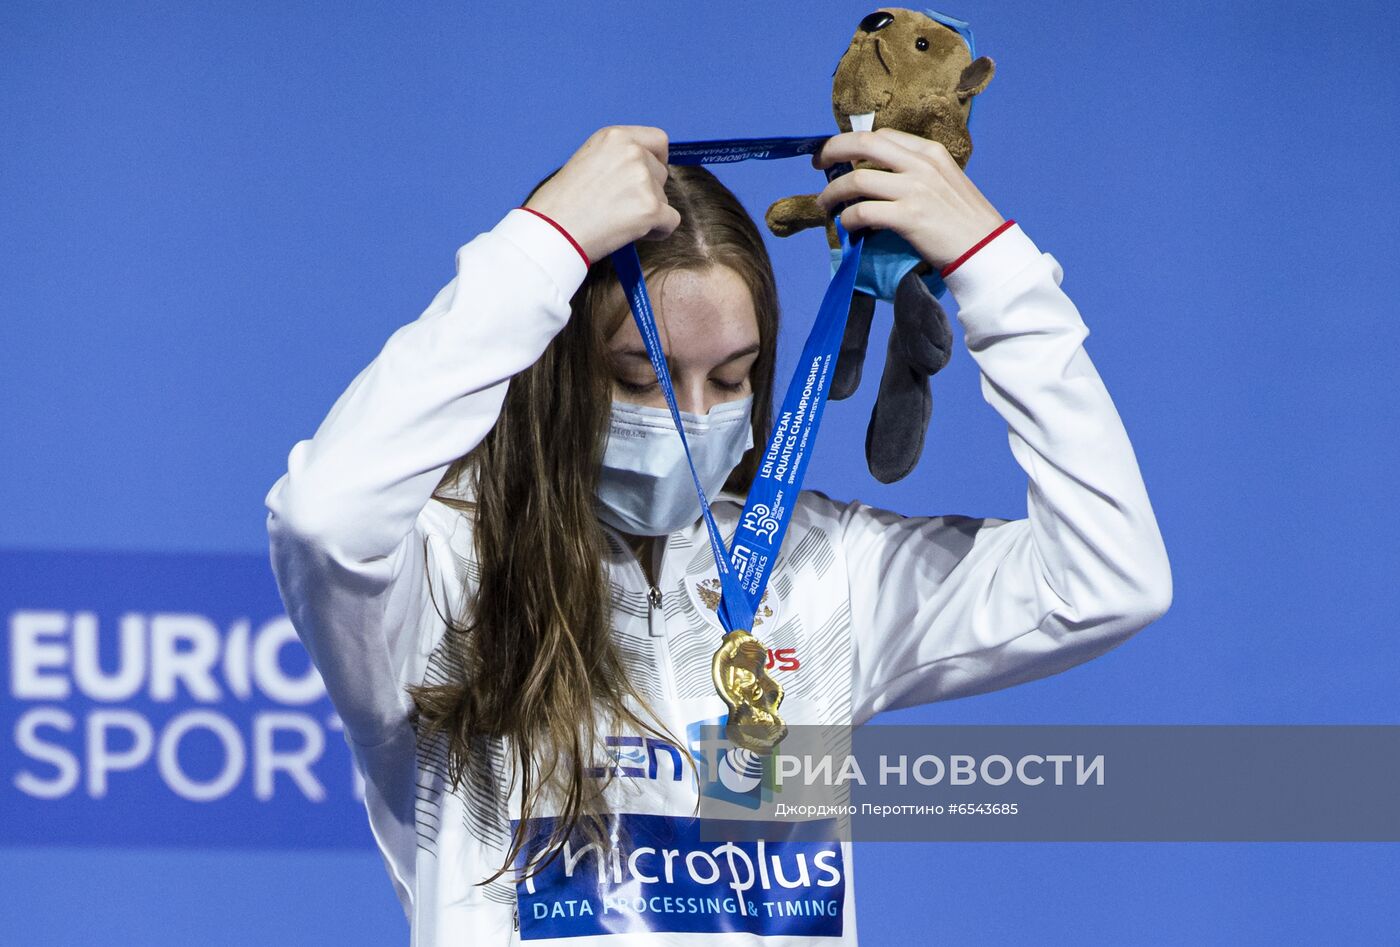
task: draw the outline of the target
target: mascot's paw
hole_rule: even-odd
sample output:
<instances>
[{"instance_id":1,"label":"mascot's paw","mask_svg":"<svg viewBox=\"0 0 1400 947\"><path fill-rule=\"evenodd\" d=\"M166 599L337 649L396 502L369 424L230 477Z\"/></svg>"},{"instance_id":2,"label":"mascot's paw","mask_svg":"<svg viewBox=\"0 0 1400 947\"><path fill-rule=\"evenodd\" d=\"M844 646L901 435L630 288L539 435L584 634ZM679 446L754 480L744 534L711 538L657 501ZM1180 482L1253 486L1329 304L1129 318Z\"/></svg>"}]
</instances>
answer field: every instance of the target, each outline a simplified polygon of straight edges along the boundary
<instances>
[{"instance_id":1,"label":"mascot's paw","mask_svg":"<svg viewBox=\"0 0 1400 947\"><path fill-rule=\"evenodd\" d=\"M868 466L873 476L882 483L891 483L903 478L915 467L921 454L931 414L931 394L928 376L905 361L892 347L888 355L877 398L867 430L866 453Z\"/></svg>"},{"instance_id":2,"label":"mascot's paw","mask_svg":"<svg viewBox=\"0 0 1400 947\"><path fill-rule=\"evenodd\" d=\"M829 399L840 400L847 398L856 391L861 380L868 342L868 338L876 302L873 296L857 291L853 295L829 395Z\"/></svg>"},{"instance_id":3,"label":"mascot's paw","mask_svg":"<svg viewBox=\"0 0 1400 947\"><path fill-rule=\"evenodd\" d=\"M824 226L827 221L826 215L816 200L816 195L799 195L778 200L770 206L765 216L765 220L771 232L778 237L786 237L810 228Z\"/></svg>"},{"instance_id":4,"label":"mascot's paw","mask_svg":"<svg viewBox=\"0 0 1400 947\"><path fill-rule=\"evenodd\" d=\"M889 340L885 368L867 432L866 452L869 469L877 480L887 484L901 479L911 471L920 458L931 414L932 399L929 378L944 367L951 357L953 338L947 314L917 271L911 271L899 282L894 301L894 319Z\"/></svg>"},{"instance_id":5,"label":"mascot's paw","mask_svg":"<svg viewBox=\"0 0 1400 947\"><path fill-rule=\"evenodd\" d=\"M953 336L948 316L924 280L911 270L899 283L894 300L894 323L890 344L913 369L929 377L937 373L949 362L953 348Z\"/></svg>"}]
</instances>

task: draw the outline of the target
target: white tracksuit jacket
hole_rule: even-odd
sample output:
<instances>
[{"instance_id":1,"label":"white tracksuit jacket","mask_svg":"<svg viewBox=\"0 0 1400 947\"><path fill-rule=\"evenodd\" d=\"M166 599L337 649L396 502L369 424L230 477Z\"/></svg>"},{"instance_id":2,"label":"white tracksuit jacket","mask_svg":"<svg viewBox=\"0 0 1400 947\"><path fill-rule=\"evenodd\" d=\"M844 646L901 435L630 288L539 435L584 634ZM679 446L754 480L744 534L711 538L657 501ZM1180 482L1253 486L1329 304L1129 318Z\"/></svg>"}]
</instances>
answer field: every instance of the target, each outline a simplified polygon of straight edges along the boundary
<instances>
[{"instance_id":1,"label":"white tracksuit jacket","mask_svg":"<svg viewBox=\"0 0 1400 947\"><path fill-rule=\"evenodd\" d=\"M691 819L699 788L674 747L619 734L611 802L633 840L650 841L604 873L586 849L520 891L506 879L476 887L502 860L513 798L497 784L446 791L444 746L416 740L404 685L446 677L445 626L429 596L460 617L474 573L470 520L431 496L447 465L476 446L496 421L510 377L533 363L569 317L569 300L586 273L580 255L546 222L516 209L456 252L457 273L418 319L398 329L337 401L313 437L292 447L287 470L266 496L272 565L289 615L325 682L366 785L368 818L418 946L535 942L604 947L646 943L808 945L857 942L850 845L778 842L761 851L700 840ZM789 724L859 724L880 711L991 691L1063 671L1112 649L1167 610L1172 593L1168 560L1125 428L1083 345L1088 329L1060 286L1062 267L1014 224L947 276L968 349L980 368L982 397L1007 421L1011 453L1029 478L1027 519L902 515L805 491L798 503L754 631L778 656L773 673L786 689L782 712ZM708 669L722 631L712 606L718 578L699 518L659 547L655 588L617 535L608 533L615 635L623 656L672 734L683 736L725 714ZM731 536L743 498L722 494L713 509L725 537ZM493 770L500 776L507 755L495 746Z\"/></svg>"}]
</instances>

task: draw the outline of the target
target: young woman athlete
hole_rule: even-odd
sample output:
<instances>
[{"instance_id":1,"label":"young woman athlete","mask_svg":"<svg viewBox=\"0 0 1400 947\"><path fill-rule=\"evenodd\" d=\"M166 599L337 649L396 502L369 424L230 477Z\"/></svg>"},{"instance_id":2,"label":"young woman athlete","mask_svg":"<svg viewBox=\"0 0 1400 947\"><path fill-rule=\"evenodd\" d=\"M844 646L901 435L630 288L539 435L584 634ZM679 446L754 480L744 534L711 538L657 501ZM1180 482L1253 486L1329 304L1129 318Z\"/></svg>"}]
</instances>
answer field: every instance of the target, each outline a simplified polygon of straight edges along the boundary
<instances>
[{"instance_id":1,"label":"young woman athlete","mask_svg":"<svg viewBox=\"0 0 1400 947\"><path fill-rule=\"evenodd\" d=\"M418 319L398 329L334 405L312 438L297 443L267 499L272 564L289 614L325 682L364 782L369 820L417 945L498 944L564 938L575 947L659 944L854 944L856 929L850 843L734 845L699 832L689 740L726 713L709 675L720 636L717 574L678 436L607 257L638 240L679 405L720 531L730 537L770 432L778 300L760 233L735 197L704 169L667 166L668 139L661 129L625 126L599 130L523 206L456 251L456 274ZM941 145L892 130L834 135L815 163L872 162L826 186L819 199L851 229L892 228L945 275L985 399L1007 421L1011 453L1029 479L1026 519L908 516L803 491L756 620L791 724L858 725L883 710L976 694L1051 675L1108 651L1167 610L1172 592L1168 561L1127 433L1083 345L1088 329L1061 288L1061 266L993 208Z\"/></svg>"}]
</instances>

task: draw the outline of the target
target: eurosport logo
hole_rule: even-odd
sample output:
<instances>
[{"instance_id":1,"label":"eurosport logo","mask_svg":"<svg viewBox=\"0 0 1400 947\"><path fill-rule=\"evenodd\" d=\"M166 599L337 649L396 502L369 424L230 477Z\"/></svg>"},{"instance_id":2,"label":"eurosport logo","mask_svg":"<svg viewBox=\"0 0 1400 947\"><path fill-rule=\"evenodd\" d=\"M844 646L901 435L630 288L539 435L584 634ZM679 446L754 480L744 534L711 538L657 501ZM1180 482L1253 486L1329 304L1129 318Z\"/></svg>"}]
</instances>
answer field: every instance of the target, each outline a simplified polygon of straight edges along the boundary
<instances>
[{"instance_id":1,"label":"eurosport logo","mask_svg":"<svg viewBox=\"0 0 1400 947\"><path fill-rule=\"evenodd\" d=\"M773 823L765 828L766 838L754 841L701 841L705 819L623 813L617 817L617 843L606 852L577 832L544 872L516 883L521 940L627 933L745 933L762 936L841 936L846 876L842 850L830 823ZM538 822L538 831L545 835L553 828L552 818ZM713 839L717 830L712 823L704 836Z\"/></svg>"},{"instance_id":2,"label":"eurosport logo","mask_svg":"<svg viewBox=\"0 0 1400 947\"><path fill-rule=\"evenodd\" d=\"M2 553L0 562L0 617L5 623L5 691L0 717L5 742L2 839L9 843L299 845L361 846L370 841L363 816L363 787L325 689L284 613L265 557L66 553Z\"/></svg>"}]
</instances>

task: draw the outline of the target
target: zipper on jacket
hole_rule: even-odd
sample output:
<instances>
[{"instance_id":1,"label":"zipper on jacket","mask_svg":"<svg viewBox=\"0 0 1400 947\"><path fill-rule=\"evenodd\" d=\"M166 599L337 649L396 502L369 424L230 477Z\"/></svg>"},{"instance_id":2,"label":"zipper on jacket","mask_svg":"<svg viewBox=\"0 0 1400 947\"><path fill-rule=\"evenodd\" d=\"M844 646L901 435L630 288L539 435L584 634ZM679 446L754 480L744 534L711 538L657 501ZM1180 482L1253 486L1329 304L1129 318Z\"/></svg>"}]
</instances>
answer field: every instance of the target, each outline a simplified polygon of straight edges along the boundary
<instances>
[{"instance_id":1,"label":"zipper on jacket","mask_svg":"<svg viewBox=\"0 0 1400 947\"><path fill-rule=\"evenodd\" d=\"M655 638L665 636L664 615L662 611L662 594L660 588L656 585L651 585L648 592L649 609L648 618L649 634Z\"/></svg>"},{"instance_id":2,"label":"zipper on jacket","mask_svg":"<svg viewBox=\"0 0 1400 947\"><path fill-rule=\"evenodd\" d=\"M628 554L629 563L640 579L640 584L647 588L646 596L648 605L648 631L654 642L658 670L661 678L660 689L664 706L656 708L668 725L675 724L669 718L674 709L672 705L676 697L675 676L666 631L663 604L663 594L658 584L651 583L639 558L631 548L611 526L603 524L604 528L614 535ZM652 574L661 577L665 553L669 543L669 537L658 537L659 543L653 543L652 564ZM680 747L681 752L685 752L684 747Z\"/></svg>"},{"instance_id":3,"label":"zipper on jacket","mask_svg":"<svg viewBox=\"0 0 1400 947\"><path fill-rule=\"evenodd\" d=\"M686 726L677 692L675 670L663 610L663 595L660 586L665 556L669 546L670 537L659 537L660 543L652 543L652 574L658 577L658 583L652 583L647 576L640 559L612 528L604 524L630 553L630 564L647 590L646 595L648 606L648 629L657 671L660 699L653 708L664 727L668 728L677 741L686 740ZM688 788L674 790L685 794L682 801L687 812L695 801L693 780L680 784ZM689 751L682 741L676 748L684 757Z\"/></svg>"},{"instance_id":4,"label":"zipper on jacket","mask_svg":"<svg viewBox=\"0 0 1400 947\"><path fill-rule=\"evenodd\" d=\"M666 631L662 592L657 584L651 584L648 593L648 626L650 635L655 639L655 650L663 699L668 706L666 711L662 711L663 716L671 716L668 712L677 709L675 704L676 692L675 675L669 640ZM669 545L669 535L653 543L653 574L660 580L665 553ZM685 746L676 747L682 753L686 752ZM683 729L678 735L684 734Z\"/></svg>"},{"instance_id":5,"label":"zipper on jacket","mask_svg":"<svg viewBox=\"0 0 1400 947\"><path fill-rule=\"evenodd\" d=\"M604 528L616 535L620 544L627 552L630 559L641 579L641 583L647 587L646 597L648 604L648 630L651 637L665 637L664 616L662 612L663 597L658 584L652 583L638 556L627 542L611 527L605 524ZM652 565L651 574L659 577L666 547L669 542L669 536L656 538L652 544Z\"/></svg>"},{"instance_id":6,"label":"zipper on jacket","mask_svg":"<svg viewBox=\"0 0 1400 947\"><path fill-rule=\"evenodd\" d=\"M663 536L653 540L651 548L652 562L651 575L656 576L658 581L649 585L647 596L649 605L648 614L648 629L651 637L665 639L666 633L662 592L659 586L666 549L669 544L669 536ZM658 647L663 651L667 651L667 645L662 641Z\"/></svg>"}]
</instances>

